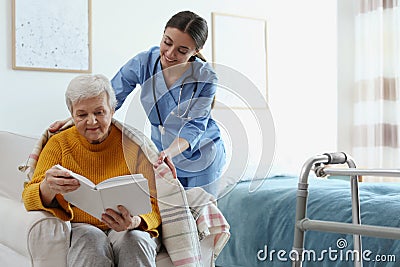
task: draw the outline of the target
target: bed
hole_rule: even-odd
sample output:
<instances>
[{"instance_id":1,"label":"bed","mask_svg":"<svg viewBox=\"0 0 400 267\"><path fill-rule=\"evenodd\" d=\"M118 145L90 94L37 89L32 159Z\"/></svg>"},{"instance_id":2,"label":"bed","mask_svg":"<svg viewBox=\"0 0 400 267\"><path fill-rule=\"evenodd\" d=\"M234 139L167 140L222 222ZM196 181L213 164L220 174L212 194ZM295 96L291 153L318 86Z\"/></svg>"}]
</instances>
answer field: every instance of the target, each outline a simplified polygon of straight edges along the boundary
<instances>
[{"instance_id":1,"label":"bed","mask_svg":"<svg viewBox=\"0 0 400 267\"><path fill-rule=\"evenodd\" d=\"M291 266L291 258L297 256L292 252L293 242L297 188L299 178L294 175L278 175L266 178L255 192L249 193L250 181L241 181L218 201L218 205L231 226L231 237L226 246L216 261L216 266L225 267L235 267L244 266L248 267L265 266ZM309 193L307 215L309 219L334 221L351 223L352 214L350 184L348 179L329 179L310 176L309 181ZM359 193L361 205L361 222L365 224L400 227L400 183L359 183ZM305 237L305 249L309 252L303 266L354 266L351 255L353 251L353 236L348 234L342 234L311 231L307 231ZM400 240L395 240L370 237L363 236L362 241L362 247L365 254L363 266L399 266L400 258Z\"/></svg>"}]
</instances>

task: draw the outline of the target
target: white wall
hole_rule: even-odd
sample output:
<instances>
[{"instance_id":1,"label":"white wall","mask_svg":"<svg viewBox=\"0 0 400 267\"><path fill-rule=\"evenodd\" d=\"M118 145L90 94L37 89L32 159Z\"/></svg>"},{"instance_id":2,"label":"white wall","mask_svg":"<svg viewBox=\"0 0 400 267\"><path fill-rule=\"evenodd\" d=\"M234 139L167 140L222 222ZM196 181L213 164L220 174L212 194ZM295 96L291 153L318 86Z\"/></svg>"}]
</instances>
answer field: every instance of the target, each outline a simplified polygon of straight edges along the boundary
<instances>
[{"instance_id":1,"label":"white wall","mask_svg":"<svg viewBox=\"0 0 400 267\"><path fill-rule=\"evenodd\" d=\"M296 172L307 158L316 154L336 150L337 144L337 77L336 0L306 0L302 1L292 0L281 1L269 0L255 0L241 1L223 0L185 1L181 0L163 1L143 1L119 0L115 1L101 0L92 0L92 13L93 73L102 73L111 78L122 64L138 52L159 44L165 23L175 12L186 9L190 9L206 18L211 26L211 12L219 12L267 19L268 65L268 82L270 107L273 114L276 131L276 164ZM64 103L64 92L68 83L76 74L68 73L11 70L11 0L0 0L0 75L1 79L0 118L0 130L5 130L34 135L38 135L53 121L69 116ZM256 56L249 51L237 51L231 56L244 57ZM211 36L203 52L207 58L211 60ZM117 113L117 117L123 117L123 110Z\"/></svg>"}]
</instances>

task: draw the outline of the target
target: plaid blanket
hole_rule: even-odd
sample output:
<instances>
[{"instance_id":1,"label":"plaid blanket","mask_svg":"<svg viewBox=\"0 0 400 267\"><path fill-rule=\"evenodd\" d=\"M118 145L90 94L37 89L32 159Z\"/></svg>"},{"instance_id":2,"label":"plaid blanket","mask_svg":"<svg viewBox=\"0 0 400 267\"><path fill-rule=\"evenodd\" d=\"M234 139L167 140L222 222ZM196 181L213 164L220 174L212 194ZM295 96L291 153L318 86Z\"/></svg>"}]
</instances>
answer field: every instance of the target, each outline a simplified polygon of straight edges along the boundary
<instances>
[{"instance_id":1,"label":"plaid blanket","mask_svg":"<svg viewBox=\"0 0 400 267\"><path fill-rule=\"evenodd\" d=\"M162 222L162 232L161 239L174 265L183 267L202 266L201 259L200 241L204 238L210 235L214 235L214 262L230 237L229 225L221 212L217 207L215 199L201 188L184 189L177 179L174 178L167 164L163 164L156 169L154 169L156 181L158 203ZM150 162L156 162L158 158L158 151L152 141L146 137L143 133L136 129L113 119L112 123L123 132L123 138L127 138L132 141L138 144ZM27 173L25 184L29 182L34 172L40 153L50 137L55 134L46 130L39 139L34 148L27 161L19 166L19 170ZM60 130L61 131L73 126L73 121L69 120Z\"/></svg>"}]
</instances>

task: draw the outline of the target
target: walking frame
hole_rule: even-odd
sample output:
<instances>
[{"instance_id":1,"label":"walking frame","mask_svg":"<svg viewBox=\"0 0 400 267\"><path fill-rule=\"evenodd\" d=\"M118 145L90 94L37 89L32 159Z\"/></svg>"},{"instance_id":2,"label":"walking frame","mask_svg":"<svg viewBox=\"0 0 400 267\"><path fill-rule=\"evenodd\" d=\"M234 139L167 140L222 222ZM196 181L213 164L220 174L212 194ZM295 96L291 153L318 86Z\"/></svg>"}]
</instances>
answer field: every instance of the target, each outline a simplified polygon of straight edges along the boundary
<instances>
[{"instance_id":1,"label":"walking frame","mask_svg":"<svg viewBox=\"0 0 400 267\"><path fill-rule=\"evenodd\" d=\"M327 153L310 158L303 166L300 174L297 193L296 214L294 234L293 251L297 253L298 257L292 261L292 267L301 267L303 262L304 241L305 231L310 230L348 234L353 234L354 250L359 255L354 261L354 267L362 267L362 244L361 235L380 238L395 239L400 239L400 228L366 225L361 225L360 204L358 184L361 176L375 176L400 177L400 170L388 169L357 169L353 159L345 153L339 152L334 153ZM313 168L317 177L323 177L328 175L339 176L350 176L352 207L352 223L333 222L329 221L313 220L306 217L308 190L308 177ZM334 164L347 164L349 168L329 168Z\"/></svg>"}]
</instances>

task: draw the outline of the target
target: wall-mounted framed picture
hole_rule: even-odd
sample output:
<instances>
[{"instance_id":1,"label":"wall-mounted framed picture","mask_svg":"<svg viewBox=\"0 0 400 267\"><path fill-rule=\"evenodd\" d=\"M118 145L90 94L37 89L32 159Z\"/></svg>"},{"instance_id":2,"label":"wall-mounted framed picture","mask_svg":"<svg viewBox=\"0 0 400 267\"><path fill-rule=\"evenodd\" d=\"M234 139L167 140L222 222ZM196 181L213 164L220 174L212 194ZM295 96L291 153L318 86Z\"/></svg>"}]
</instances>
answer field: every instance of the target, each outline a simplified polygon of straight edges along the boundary
<instances>
[{"instance_id":1,"label":"wall-mounted framed picture","mask_svg":"<svg viewBox=\"0 0 400 267\"><path fill-rule=\"evenodd\" d=\"M265 108L268 98L267 87L267 22L263 19L212 12L212 57L213 65L219 76L223 90L217 90L217 98L224 101L223 105L219 105L231 108ZM218 100L215 105L218 108Z\"/></svg>"},{"instance_id":2,"label":"wall-mounted framed picture","mask_svg":"<svg viewBox=\"0 0 400 267\"><path fill-rule=\"evenodd\" d=\"M12 0L12 59L13 69L18 70L28 70L91 73L91 0L37 0L33 1L27 0Z\"/></svg>"}]
</instances>

